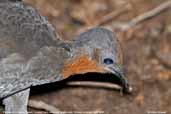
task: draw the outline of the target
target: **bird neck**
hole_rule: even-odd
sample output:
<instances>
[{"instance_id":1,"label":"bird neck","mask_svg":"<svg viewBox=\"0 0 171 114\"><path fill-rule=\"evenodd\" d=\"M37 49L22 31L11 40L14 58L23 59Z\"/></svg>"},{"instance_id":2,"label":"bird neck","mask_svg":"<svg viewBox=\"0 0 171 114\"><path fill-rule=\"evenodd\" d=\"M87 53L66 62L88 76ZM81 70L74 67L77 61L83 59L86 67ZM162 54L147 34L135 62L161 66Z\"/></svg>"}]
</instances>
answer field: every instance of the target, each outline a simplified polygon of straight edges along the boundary
<instances>
[{"instance_id":1,"label":"bird neck","mask_svg":"<svg viewBox=\"0 0 171 114\"><path fill-rule=\"evenodd\" d=\"M98 65L96 61L91 60L90 57L86 56L88 55L83 55L78 57L76 57L65 64L62 70L62 75L65 79L66 78L72 75L79 74L83 74L89 72L104 72L104 69Z\"/></svg>"}]
</instances>

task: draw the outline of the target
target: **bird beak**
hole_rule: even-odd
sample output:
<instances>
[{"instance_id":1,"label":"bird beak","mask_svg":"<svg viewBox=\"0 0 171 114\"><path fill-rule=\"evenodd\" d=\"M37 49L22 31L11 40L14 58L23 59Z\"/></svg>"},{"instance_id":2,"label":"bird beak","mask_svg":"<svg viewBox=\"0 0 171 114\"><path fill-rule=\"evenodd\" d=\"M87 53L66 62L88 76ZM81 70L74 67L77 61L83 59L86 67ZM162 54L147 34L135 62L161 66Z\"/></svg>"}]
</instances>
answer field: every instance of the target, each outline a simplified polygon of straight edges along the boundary
<instances>
[{"instance_id":1,"label":"bird beak","mask_svg":"<svg viewBox=\"0 0 171 114\"><path fill-rule=\"evenodd\" d=\"M117 79L114 83L119 85L120 86L121 86L123 92L126 93L131 93L132 91L132 87L129 85L127 80L122 70L120 69L122 68L116 67L109 67L105 68L107 72L114 74L113 75L112 74L113 78Z\"/></svg>"}]
</instances>

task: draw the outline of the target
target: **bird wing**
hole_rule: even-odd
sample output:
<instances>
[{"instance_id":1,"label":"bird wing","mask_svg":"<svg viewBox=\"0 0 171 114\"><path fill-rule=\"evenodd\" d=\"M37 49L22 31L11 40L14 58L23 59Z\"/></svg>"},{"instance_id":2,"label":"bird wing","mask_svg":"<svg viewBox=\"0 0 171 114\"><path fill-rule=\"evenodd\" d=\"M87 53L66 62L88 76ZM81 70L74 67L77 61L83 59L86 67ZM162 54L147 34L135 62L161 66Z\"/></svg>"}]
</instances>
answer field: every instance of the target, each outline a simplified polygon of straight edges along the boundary
<instances>
[{"instance_id":1,"label":"bird wing","mask_svg":"<svg viewBox=\"0 0 171 114\"><path fill-rule=\"evenodd\" d=\"M5 2L1 1L0 4L0 98L4 97L32 86L46 83L60 80L61 78L59 74L60 69L64 59L68 57L68 52L65 47L65 43L60 39L58 35L56 35L54 27L48 22L46 18L41 16L35 9L24 3L18 1L14 2L8 1L10 2Z\"/></svg>"},{"instance_id":2,"label":"bird wing","mask_svg":"<svg viewBox=\"0 0 171 114\"><path fill-rule=\"evenodd\" d=\"M28 5L22 2L0 2L0 38L1 42L4 42L11 46L15 44L14 43L16 44L14 49L11 49L11 50L20 52L19 51L28 57L34 55L37 51L40 48L44 46L48 46L60 44L62 41L58 35L56 35L55 30L55 28L48 22L46 18L40 15L35 9Z\"/></svg>"}]
</instances>

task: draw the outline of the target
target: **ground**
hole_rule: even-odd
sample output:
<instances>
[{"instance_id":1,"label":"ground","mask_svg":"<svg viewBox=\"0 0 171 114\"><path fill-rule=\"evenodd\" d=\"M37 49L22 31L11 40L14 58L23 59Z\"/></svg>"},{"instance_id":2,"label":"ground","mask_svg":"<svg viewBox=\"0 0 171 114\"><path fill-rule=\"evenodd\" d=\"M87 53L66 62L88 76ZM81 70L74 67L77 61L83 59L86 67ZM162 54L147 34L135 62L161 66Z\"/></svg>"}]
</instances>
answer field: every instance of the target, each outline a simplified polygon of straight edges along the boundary
<instances>
[{"instance_id":1,"label":"ground","mask_svg":"<svg viewBox=\"0 0 171 114\"><path fill-rule=\"evenodd\" d=\"M113 30L117 34L118 38L122 45L124 54L124 67L129 81L133 87L133 92L129 95L123 95L117 91L98 88L71 87L69 88L58 89L55 91L49 92L45 92L41 94L31 94L31 99L36 100L40 100L58 108L62 111L104 111L105 114L151 114L150 111L153 111L159 114L162 112L165 114L171 114L171 88L170 90L171 84L171 8L166 10L165 11L150 19L144 21L126 31L117 30L113 28L115 22L127 22L139 15L140 15L158 6L167 0L118 0L62 0L24 0L28 2L38 9L43 15L47 16L51 23L53 23L57 30L60 35L66 40L70 40L80 33L80 31L84 31L87 27L99 24L99 20L105 17L112 12L116 12L122 8L129 7L126 11L122 12L110 20L99 25L106 26ZM32 108L29 108L30 111L39 111Z\"/></svg>"}]
</instances>

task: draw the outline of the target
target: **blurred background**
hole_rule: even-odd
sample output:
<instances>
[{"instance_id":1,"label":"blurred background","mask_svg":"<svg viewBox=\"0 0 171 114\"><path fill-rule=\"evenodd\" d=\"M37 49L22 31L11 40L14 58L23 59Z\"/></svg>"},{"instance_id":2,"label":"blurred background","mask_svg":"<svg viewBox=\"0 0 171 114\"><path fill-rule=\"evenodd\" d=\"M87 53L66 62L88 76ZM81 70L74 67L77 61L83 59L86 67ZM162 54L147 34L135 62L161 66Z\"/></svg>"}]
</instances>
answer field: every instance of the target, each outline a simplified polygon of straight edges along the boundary
<instances>
[{"instance_id":1,"label":"blurred background","mask_svg":"<svg viewBox=\"0 0 171 114\"><path fill-rule=\"evenodd\" d=\"M81 87L60 89L52 92L35 95L31 95L31 99L35 100L39 100L56 107L63 111L104 111L105 114L148 114L149 111L164 112L167 114L171 114L171 1L163 0L24 0L39 10L41 14L47 17L50 22L54 25L58 33L63 39L68 40L72 39L85 30L94 26L104 26L115 32L123 48L124 56L124 67L129 81L133 87L133 93L130 95L121 95L119 91L91 88L85 88ZM31 111L37 111L36 109L30 108Z\"/></svg>"}]
</instances>

